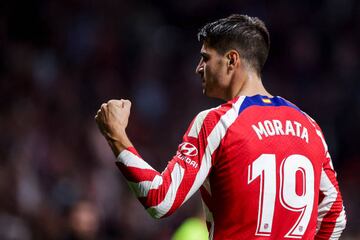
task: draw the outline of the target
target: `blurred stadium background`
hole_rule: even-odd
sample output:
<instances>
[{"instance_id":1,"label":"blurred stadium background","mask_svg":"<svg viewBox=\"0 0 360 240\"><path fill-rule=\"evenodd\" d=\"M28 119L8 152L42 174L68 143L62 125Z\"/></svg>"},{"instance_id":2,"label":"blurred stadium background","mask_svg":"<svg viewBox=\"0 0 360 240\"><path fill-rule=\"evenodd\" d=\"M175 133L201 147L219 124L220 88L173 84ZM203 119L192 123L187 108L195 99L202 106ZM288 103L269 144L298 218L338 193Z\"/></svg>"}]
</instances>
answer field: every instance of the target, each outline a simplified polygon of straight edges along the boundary
<instances>
[{"instance_id":1,"label":"blurred stadium background","mask_svg":"<svg viewBox=\"0 0 360 240\"><path fill-rule=\"evenodd\" d=\"M262 18L269 28L272 42L269 58L262 79L269 90L294 102L318 121L326 136L337 172L348 216L348 225L342 239L360 239L360 173L359 131L360 115L360 3L355 0L292 1L216 0L178 0L156 1L104 0L100 1L70 0L36 0L30 1L2 0L0 7L0 240L53 239L168 239L185 218L202 215L199 196L193 198L171 217L160 221L151 219L131 193L116 166L111 151L98 131L93 118L101 103L112 98L129 98L134 103L128 133L140 152L157 170L162 171L174 153L188 125L197 112L220 103L202 96L200 79L193 73L199 58L200 45L196 39L197 30L206 22L235 13L244 13Z\"/></svg>"}]
</instances>

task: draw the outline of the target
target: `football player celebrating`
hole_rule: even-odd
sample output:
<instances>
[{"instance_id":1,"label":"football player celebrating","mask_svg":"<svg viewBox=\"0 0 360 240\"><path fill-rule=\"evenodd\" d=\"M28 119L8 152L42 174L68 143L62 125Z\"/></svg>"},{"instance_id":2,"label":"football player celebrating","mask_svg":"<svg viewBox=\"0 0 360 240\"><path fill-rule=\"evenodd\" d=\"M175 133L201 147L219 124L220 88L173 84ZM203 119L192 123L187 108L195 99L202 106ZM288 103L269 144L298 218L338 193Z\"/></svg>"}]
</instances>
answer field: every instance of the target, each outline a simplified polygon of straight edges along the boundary
<instances>
[{"instance_id":1,"label":"football player celebrating","mask_svg":"<svg viewBox=\"0 0 360 240\"><path fill-rule=\"evenodd\" d=\"M200 112L191 123L175 155L161 174L155 170L144 160L127 137L126 132L131 105L130 100L112 100L102 105L95 118L99 127L112 149L117 159L117 165L126 178L137 197L152 217L161 218L170 215L200 189L205 211L210 239L338 239L346 225L346 218L341 195L326 142L320 128L314 120L296 106L279 96L273 96L264 88L261 78L261 71L268 55L270 44L269 33L263 22L257 18L241 15L233 15L207 24L198 32L198 38L202 44L200 61L196 69L202 80L203 91L206 96L221 99L227 101L223 105Z\"/></svg>"}]
</instances>

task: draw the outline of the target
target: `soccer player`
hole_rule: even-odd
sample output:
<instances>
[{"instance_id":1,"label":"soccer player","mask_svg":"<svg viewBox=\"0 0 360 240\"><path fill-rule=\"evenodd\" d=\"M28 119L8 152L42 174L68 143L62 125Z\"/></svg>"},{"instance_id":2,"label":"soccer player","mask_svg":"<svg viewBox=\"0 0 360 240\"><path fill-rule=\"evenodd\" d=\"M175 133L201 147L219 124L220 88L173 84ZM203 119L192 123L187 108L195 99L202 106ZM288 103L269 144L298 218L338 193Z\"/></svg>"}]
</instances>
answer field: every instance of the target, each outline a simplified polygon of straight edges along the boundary
<instances>
[{"instance_id":1,"label":"soccer player","mask_svg":"<svg viewBox=\"0 0 360 240\"><path fill-rule=\"evenodd\" d=\"M241 15L232 15L205 25L198 34L198 39L202 42L201 59L196 69L202 80L203 91L206 96L226 100L226 104L200 112L191 123L175 155L161 174L155 170L144 160L131 143L126 134L131 104L129 100L112 100L102 105L95 118L102 133L107 140L117 158L117 165L126 178L133 191L151 216L158 218L166 217L177 209L199 189L202 197L210 239L338 239L346 225L346 218L341 195L326 142L320 128L314 120L296 106L279 96L272 96L264 87L261 80L261 70L267 58L270 44L269 33L263 22L257 18Z\"/></svg>"}]
</instances>

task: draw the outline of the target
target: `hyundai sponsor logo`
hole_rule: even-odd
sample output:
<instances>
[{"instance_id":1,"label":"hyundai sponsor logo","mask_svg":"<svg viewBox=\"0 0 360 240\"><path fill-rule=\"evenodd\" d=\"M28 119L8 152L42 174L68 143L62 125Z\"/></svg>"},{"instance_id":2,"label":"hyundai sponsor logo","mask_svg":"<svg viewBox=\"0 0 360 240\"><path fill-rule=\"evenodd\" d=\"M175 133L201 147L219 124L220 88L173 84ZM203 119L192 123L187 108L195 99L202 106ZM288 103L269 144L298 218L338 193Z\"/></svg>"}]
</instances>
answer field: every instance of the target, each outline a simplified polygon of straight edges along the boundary
<instances>
[{"instance_id":1,"label":"hyundai sponsor logo","mask_svg":"<svg viewBox=\"0 0 360 240\"><path fill-rule=\"evenodd\" d=\"M198 166L198 163L190 158L188 157L192 157L197 155L198 154L198 150L197 149L193 144L187 142L183 142L179 147L179 151L178 149L176 156L191 166L195 168L199 167Z\"/></svg>"},{"instance_id":2,"label":"hyundai sponsor logo","mask_svg":"<svg viewBox=\"0 0 360 240\"><path fill-rule=\"evenodd\" d=\"M196 156L198 153L198 151L196 147L192 144L188 142L185 142L180 145L180 152L184 155L192 157L192 156Z\"/></svg>"}]
</instances>

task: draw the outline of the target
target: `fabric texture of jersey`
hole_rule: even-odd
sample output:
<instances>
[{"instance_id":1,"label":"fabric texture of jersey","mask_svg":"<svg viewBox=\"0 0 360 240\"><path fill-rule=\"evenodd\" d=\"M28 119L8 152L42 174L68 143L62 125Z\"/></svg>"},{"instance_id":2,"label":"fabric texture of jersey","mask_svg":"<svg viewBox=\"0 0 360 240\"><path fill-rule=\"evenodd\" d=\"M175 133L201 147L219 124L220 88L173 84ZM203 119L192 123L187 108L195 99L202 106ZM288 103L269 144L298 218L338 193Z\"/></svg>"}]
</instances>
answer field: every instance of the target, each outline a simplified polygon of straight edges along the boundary
<instances>
[{"instance_id":1,"label":"fabric texture of jersey","mask_svg":"<svg viewBox=\"0 0 360 240\"><path fill-rule=\"evenodd\" d=\"M152 217L161 218L170 215L200 188L209 232L209 239L338 239L345 227L346 218L342 200L329 152L322 133L316 122L294 105L280 97L268 97L257 95L250 97L238 97L216 108L200 112L191 123L175 155L161 174L145 162L134 148L129 148L121 152L117 159L117 165L124 175L133 191Z\"/></svg>"}]
</instances>

